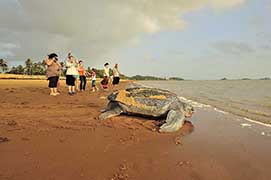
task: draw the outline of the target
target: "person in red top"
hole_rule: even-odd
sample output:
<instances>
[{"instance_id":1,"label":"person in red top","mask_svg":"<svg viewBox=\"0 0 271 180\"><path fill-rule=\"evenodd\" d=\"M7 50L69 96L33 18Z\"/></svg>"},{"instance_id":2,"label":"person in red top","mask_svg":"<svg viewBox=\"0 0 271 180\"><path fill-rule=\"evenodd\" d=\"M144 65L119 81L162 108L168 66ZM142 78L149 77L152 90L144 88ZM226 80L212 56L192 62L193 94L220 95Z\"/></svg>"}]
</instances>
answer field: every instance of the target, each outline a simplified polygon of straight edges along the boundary
<instances>
[{"instance_id":1,"label":"person in red top","mask_svg":"<svg viewBox=\"0 0 271 180\"><path fill-rule=\"evenodd\" d=\"M79 63L78 70L80 77L80 91L85 91L86 87L86 70L83 65L83 63L80 59Z\"/></svg>"}]
</instances>

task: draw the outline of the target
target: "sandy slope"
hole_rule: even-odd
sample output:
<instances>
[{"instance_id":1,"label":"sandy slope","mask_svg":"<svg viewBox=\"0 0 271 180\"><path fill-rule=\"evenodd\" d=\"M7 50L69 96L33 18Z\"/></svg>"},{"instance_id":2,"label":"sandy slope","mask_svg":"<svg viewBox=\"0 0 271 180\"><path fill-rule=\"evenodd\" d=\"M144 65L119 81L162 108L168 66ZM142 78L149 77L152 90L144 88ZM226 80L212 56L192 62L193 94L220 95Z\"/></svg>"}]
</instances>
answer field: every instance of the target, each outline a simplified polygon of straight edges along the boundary
<instances>
[{"instance_id":1,"label":"sandy slope","mask_svg":"<svg viewBox=\"0 0 271 180\"><path fill-rule=\"evenodd\" d=\"M0 121L0 162L0 179L25 180L63 180L84 179L89 180L122 179L146 180L153 179L157 180L198 179L269 179L271 172L269 171L271 160L270 154L271 144L269 133L271 134L270 128L252 124L249 128L240 126L243 120L235 116L222 114L214 111L210 108L197 109L196 113L190 120L193 124L187 122L182 130L176 133L166 134L160 134L155 129L155 121L139 118L122 116L101 122L97 118L99 112L107 103L105 97L109 92L92 93L88 92L78 94L72 97L68 96L63 82L61 95L57 97L49 97L46 81L10 80L0 80L0 104L1 108ZM120 88L124 88L128 84L122 84ZM262 132L268 135L263 136Z\"/></svg>"}]
</instances>

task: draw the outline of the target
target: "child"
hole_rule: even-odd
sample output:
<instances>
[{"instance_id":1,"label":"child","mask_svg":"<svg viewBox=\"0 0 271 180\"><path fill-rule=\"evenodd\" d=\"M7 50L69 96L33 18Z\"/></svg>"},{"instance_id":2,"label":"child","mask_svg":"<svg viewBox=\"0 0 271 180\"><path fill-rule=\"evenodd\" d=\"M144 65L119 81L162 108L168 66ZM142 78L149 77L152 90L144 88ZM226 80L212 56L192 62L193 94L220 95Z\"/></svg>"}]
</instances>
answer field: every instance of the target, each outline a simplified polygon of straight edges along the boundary
<instances>
[{"instance_id":1,"label":"child","mask_svg":"<svg viewBox=\"0 0 271 180\"><path fill-rule=\"evenodd\" d=\"M106 76L105 75L102 81L101 80L101 85L102 89L107 90L108 90L108 88L109 84L108 86L109 78Z\"/></svg>"},{"instance_id":2,"label":"child","mask_svg":"<svg viewBox=\"0 0 271 180\"><path fill-rule=\"evenodd\" d=\"M92 87L92 92L98 91L98 88L96 86L96 73L94 68L92 68L91 73Z\"/></svg>"},{"instance_id":3,"label":"child","mask_svg":"<svg viewBox=\"0 0 271 180\"><path fill-rule=\"evenodd\" d=\"M103 76L104 76L102 82L101 80L101 85L102 89L107 90L109 87L108 83L109 85L109 76L110 78L109 69L109 63L105 63L104 65Z\"/></svg>"}]
</instances>

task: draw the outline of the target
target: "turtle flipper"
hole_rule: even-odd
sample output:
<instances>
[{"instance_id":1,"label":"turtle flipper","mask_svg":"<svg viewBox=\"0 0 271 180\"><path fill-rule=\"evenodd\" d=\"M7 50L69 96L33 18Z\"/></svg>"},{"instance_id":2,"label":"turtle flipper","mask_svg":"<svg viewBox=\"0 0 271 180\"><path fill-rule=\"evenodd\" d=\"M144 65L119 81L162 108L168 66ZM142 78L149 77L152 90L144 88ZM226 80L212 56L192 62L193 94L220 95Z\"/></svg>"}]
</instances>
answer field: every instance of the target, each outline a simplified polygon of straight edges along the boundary
<instances>
[{"instance_id":1,"label":"turtle flipper","mask_svg":"<svg viewBox=\"0 0 271 180\"><path fill-rule=\"evenodd\" d=\"M110 108L112 109L107 109L102 113L99 115L99 119L102 120L116 116L120 115L123 111L120 106L116 105L118 106L112 107Z\"/></svg>"},{"instance_id":2,"label":"turtle flipper","mask_svg":"<svg viewBox=\"0 0 271 180\"><path fill-rule=\"evenodd\" d=\"M160 127L159 132L174 132L178 130L183 126L184 122L184 118L185 118L184 114L180 111L170 110L167 115L167 118L165 123Z\"/></svg>"}]
</instances>

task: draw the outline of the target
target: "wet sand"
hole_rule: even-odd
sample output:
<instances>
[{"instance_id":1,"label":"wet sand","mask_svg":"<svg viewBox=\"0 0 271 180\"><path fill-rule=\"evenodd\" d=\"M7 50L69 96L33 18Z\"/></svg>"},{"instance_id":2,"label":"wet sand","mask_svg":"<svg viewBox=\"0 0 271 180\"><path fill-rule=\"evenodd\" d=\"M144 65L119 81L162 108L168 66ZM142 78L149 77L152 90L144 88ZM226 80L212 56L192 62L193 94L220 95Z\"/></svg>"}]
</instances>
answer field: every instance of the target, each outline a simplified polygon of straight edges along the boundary
<instances>
[{"instance_id":1,"label":"wet sand","mask_svg":"<svg viewBox=\"0 0 271 180\"><path fill-rule=\"evenodd\" d=\"M63 81L61 89L62 95L55 97L48 96L47 81L31 80L0 80L0 104L1 108L0 119L0 179L23 180L71 180L75 179L90 180L141 180L145 179L168 180L234 179L268 180L271 176L270 166L271 162L270 152L271 148L271 128L248 122L240 117L215 111L211 108L196 108L196 112L192 118L188 119L185 125L179 132L167 134L161 134L156 131L155 121L129 116L120 116L102 122L97 119L100 111L107 103L106 96L111 92L102 92L92 93L88 92L80 93L72 97L68 96ZM122 83L119 88L125 88L129 83Z\"/></svg>"}]
</instances>

